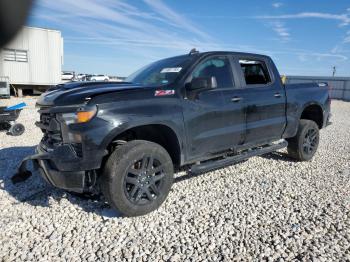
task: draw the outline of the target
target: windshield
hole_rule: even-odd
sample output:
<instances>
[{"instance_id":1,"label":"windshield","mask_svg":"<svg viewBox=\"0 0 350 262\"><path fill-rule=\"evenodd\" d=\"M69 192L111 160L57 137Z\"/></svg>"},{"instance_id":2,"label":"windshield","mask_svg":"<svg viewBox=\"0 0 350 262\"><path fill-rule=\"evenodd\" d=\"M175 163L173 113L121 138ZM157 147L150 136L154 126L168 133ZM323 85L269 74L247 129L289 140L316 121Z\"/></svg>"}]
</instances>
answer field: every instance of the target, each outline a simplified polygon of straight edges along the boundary
<instances>
[{"instance_id":1,"label":"windshield","mask_svg":"<svg viewBox=\"0 0 350 262\"><path fill-rule=\"evenodd\" d=\"M145 85L160 85L173 83L182 71L185 70L192 60L194 56L179 56L158 61L144 67L134 73L128 77L125 81L128 82Z\"/></svg>"}]
</instances>

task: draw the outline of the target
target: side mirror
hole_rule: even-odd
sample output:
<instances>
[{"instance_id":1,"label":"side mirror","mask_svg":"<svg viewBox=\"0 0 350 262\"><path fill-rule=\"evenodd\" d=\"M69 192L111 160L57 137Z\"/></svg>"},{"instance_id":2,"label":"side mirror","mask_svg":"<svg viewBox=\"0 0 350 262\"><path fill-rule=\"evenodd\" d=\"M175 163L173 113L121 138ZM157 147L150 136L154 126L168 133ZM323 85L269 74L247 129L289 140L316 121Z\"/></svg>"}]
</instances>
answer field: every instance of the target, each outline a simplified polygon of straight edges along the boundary
<instances>
[{"instance_id":1,"label":"side mirror","mask_svg":"<svg viewBox=\"0 0 350 262\"><path fill-rule=\"evenodd\" d=\"M193 91L196 90L205 90L217 88L217 83L216 78L212 76L213 77L201 77L193 78L191 82L188 86L188 89Z\"/></svg>"}]
</instances>

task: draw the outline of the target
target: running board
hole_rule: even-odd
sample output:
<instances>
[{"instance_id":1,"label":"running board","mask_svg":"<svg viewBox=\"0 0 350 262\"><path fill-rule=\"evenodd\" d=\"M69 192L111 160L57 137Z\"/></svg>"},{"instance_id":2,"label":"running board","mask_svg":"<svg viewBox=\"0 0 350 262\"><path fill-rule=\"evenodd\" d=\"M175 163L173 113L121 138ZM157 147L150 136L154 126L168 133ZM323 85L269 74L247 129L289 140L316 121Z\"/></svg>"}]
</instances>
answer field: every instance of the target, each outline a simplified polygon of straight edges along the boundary
<instances>
[{"instance_id":1,"label":"running board","mask_svg":"<svg viewBox=\"0 0 350 262\"><path fill-rule=\"evenodd\" d=\"M288 142L284 140L284 141L274 144L262 147L247 150L237 155L228 157L222 159L209 161L199 164L193 165L191 168L190 173L195 175L225 167L236 163L241 162L251 157L258 156L273 152L284 148L288 146Z\"/></svg>"}]
</instances>

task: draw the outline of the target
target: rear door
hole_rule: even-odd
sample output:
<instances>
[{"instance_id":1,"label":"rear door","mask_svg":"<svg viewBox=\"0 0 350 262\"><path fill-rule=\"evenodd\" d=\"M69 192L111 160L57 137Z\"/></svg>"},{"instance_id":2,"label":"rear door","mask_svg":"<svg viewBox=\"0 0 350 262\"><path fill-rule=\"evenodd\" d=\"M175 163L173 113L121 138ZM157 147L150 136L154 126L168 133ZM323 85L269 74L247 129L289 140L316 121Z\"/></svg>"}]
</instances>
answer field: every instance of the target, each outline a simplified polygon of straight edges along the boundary
<instances>
[{"instance_id":1,"label":"rear door","mask_svg":"<svg viewBox=\"0 0 350 262\"><path fill-rule=\"evenodd\" d=\"M211 56L201 61L194 69L191 73L186 82L191 82L192 79L198 77L216 77L217 88L209 90L201 91L195 96L188 95L184 100L184 118L187 135L188 160L200 159L217 152L231 148L242 142L245 130L245 124L244 111L241 105L231 102L232 91L236 88L237 84L233 75L231 59L228 56L221 55L217 56Z\"/></svg>"},{"instance_id":2,"label":"rear door","mask_svg":"<svg viewBox=\"0 0 350 262\"><path fill-rule=\"evenodd\" d=\"M286 118L285 111L286 99L285 92L280 79L275 79L274 74L276 69L270 60L264 57L250 57L234 56L234 62L243 82L242 85L242 96L240 97L244 102L246 114L246 126L245 143L246 145L263 143L273 140L277 140L281 138L286 124Z\"/></svg>"}]
</instances>

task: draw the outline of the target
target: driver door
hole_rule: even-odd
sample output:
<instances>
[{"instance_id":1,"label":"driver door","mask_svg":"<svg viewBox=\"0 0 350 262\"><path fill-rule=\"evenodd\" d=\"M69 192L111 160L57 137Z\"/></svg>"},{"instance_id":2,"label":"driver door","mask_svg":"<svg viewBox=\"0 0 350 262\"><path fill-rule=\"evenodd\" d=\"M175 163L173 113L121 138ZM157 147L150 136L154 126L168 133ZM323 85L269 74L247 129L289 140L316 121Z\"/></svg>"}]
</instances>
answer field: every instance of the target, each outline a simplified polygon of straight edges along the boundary
<instances>
[{"instance_id":1,"label":"driver door","mask_svg":"<svg viewBox=\"0 0 350 262\"><path fill-rule=\"evenodd\" d=\"M194 160L205 159L209 156L218 152L230 149L243 142L245 130L245 118L242 106L232 103L230 96L237 85L233 77L232 64L228 56L212 56L200 62L195 68L186 82L189 83L195 78L202 77L215 77L217 83L217 87L213 89L192 91L186 90L187 95L183 101L184 105L183 109L184 119L187 137L187 157L189 161ZM191 92L195 92L194 96Z\"/></svg>"}]
</instances>

